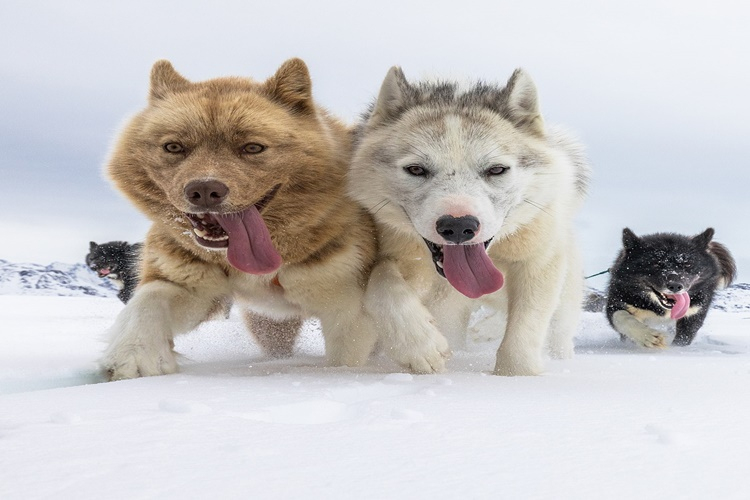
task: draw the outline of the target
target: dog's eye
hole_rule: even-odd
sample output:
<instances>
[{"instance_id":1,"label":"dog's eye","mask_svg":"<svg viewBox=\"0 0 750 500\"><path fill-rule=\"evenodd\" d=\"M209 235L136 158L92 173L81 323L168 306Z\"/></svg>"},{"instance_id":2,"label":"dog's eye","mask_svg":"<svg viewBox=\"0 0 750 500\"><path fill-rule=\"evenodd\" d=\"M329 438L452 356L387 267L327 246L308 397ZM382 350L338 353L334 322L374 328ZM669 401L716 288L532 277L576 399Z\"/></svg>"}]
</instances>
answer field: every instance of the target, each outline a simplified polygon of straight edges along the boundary
<instances>
[{"instance_id":1,"label":"dog's eye","mask_svg":"<svg viewBox=\"0 0 750 500\"><path fill-rule=\"evenodd\" d=\"M506 172L509 168L503 165L493 165L484 172L488 176L495 176L500 175Z\"/></svg>"},{"instance_id":2,"label":"dog's eye","mask_svg":"<svg viewBox=\"0 0 750 500\"><path fill-rule=\"evenodd\" d=\"M175 142L171 142L164 144L163 148L166 152L175 154L184 152L185 149L184 146L179 143Z\"/></svg>"},{"instance_id":3,"label":"dog's eye","mask_svg":"<svg viewBox=\"0 0 750 500\"><path fill-rule=\"evenodd\" d=\"M262 152L267 148L263 145L258 143L249 143L244 145L241 152L248 154L257 154Z\"/></svg>"},{"instance_id":4,"label":"dog's eye","mask_svg":"<svg viewBox=\"0 0 750 500\"><path fill-rule=\"evenodd\" d=\"M405 171L411 175L416 176L423 176L427 175L428 171L423 167L417 164L412 164L414 165L409 165L405 167L404 168Z\"/></svg>"}]
</instances>

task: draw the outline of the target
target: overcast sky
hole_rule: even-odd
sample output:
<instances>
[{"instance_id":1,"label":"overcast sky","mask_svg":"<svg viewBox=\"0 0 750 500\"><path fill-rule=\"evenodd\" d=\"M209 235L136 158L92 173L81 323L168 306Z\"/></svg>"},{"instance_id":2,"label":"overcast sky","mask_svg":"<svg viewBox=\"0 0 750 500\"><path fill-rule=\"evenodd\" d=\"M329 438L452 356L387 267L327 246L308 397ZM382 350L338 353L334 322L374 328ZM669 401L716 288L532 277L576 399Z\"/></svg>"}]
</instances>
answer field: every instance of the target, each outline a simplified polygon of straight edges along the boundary
<instances>
[{"instance_id":1,"label":"overcast sky","mask_svg":"<svg viewBox=\"0 0 750 500\"><path fill-rule=\"evenodd\" d=\"M750 105L750 35L748 2L632 1L386 1L366 2L213 1L81 1L49 2L3 0L0 7L0 167L2 178L0 259L22 262L81 262L90 241L141 240L149 224L102 178L102 167L113 139L125 118L145 105L150 66L165 57L188 79L198 80L227 75L247 75L261 80L271 75L283 60L297 55L309 64L317 101L346 120L354 121L376 94L389 66L400 64L409 79L434 75L504 82L515 67L525 67L537 82L546 121L568 125L586 144L594 167L594 183L578 222L587 274L606 269L618 252L622 227L628 226L640 234L665 230L693 234L713 225L717 240L726 243L739 262L741 281L750 281L750 236L747 229L750 210L750 176L748 148ZM607 278L595 278L589 283L603 288Z\"/></svg>"}]
</instances>

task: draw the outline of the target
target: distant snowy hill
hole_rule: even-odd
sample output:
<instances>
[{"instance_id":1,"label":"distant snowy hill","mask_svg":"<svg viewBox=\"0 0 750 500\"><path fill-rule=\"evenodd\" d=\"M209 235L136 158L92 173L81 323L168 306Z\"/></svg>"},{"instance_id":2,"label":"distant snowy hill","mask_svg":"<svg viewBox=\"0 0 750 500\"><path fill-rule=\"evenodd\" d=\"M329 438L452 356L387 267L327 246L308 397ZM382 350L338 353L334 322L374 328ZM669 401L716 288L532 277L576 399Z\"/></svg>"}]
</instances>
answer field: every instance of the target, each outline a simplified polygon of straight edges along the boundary
<instances>
[{"instance_id":1,"label":"distant snowy hill","mask_svg":"<svg viewBox=\"0 0 750 500\"><path fill-rule=\"evenodd\" d=\"M59 296L88 296L113 297L117 295L117 290L111 281L100 278L83 264L76 264L54 263L47 265L24 263L13 263L0 259L0 295L36 295Z\"/></svg>"},{"instance_id":2,"label":"distant snowy hill","mask_svg":"<svg viewBox=\"0 0 750 500\"><path fill-rule=\"evenodd\" d=\"M118 291L110 280L100 278L83 264L54 263L47 265L24 263L13 263L0 259L0 295L36 295L59 296L87 296L114 297ZM750 283L739 283L717 293L712 308L732 312L750 310ZM584 308L589 311L603 311L606 300L602 291L590 287Z\"/></svg>"}]
</instances>

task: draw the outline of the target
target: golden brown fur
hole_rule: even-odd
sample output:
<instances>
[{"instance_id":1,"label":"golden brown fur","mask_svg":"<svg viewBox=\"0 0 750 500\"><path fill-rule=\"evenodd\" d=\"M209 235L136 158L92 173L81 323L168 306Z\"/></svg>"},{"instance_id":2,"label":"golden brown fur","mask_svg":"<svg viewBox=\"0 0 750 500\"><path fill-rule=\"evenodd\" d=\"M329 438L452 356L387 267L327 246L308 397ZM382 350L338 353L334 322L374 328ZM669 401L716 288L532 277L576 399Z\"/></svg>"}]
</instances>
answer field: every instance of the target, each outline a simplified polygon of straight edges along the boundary
<instances>
[{"instance_id":1,"label":"golden brown fur","mask_svg":"<svg viewBox=\"0 0 750 500\"><path fill-rule=\"evenodd\" d=\"M275 355L289 354L302 317L320 317L330 363L356 365L365 361L375 341L375 333L361 306L364 285L375 258L376 244L372 219L343 193L351 146L350 130L313 103L308 69L299 58L284 62L275 75L263 82L231 77L193 83L178 74L167 61L158 61L152 69L149 105L127 124L112 154L107 170L117 187L153 222L143 250L143 278L133 300L118 318L112 330L112 342L102 363L114 379L175 372L174 354L167 347L174 335L195 328L217 303L231 297L252 311L245 324L261 331L253 332L267 351ZM216 211L227 214L241 211L259 202L274 186L281 185L274 198L260 211L282 263L276 272L250 275L228 264L226 250L208 249L196 242L187 212L196 213L185 193L187 184L208 179L223 182L230 192ZM249 143L261 144L266 148L260 154L245 154L243 147ZM184 154L172 154L165 149L170 142L184 146Z\"/></svg>"}]
</instances>

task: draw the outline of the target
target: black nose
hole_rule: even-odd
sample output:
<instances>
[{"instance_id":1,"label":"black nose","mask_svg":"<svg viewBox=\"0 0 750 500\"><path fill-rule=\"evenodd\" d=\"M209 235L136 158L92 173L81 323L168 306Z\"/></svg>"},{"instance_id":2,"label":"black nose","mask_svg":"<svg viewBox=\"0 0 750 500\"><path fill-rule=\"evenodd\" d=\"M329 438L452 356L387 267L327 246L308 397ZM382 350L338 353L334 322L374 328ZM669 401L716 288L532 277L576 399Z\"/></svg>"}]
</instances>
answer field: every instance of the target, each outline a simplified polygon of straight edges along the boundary
<instances>
[{"instance_id":1,"label":"black nose","mask_svg":"<svg viewBox=\"0 0 750 500\"><path fill-rule=\"evenodd\" d=\"M460 244L473 238L478 230L480 225L479 220L473 216L462 216L457 218L449 215L444 215L439 218L436 223L436 230L445 240L456 244Z\"/></svg>"},{"instance_id":2,"label":"black nose","mask_svg":"<svg viewBox=\"0 0 750 500\"><path fill-rule=\"evenodd\" d=\"M211 208L221 204L229 193L229 188L224 184L216 180L205 180L203 181L194 181L189 183L185 188L184 192L187 200L192 204L198 207L207 208Z\"/></svg>"},{"instance_id":3,"label":"black nose","mask_svg":"<svg viewBox=\"0 0 750 500\"><path fill-rule=\"evenodd\" d=\"M675 282L668 282L665 287L673 293L679 293L683 291L684 287L681 283Z\"/></svg>"}]
</instances>

